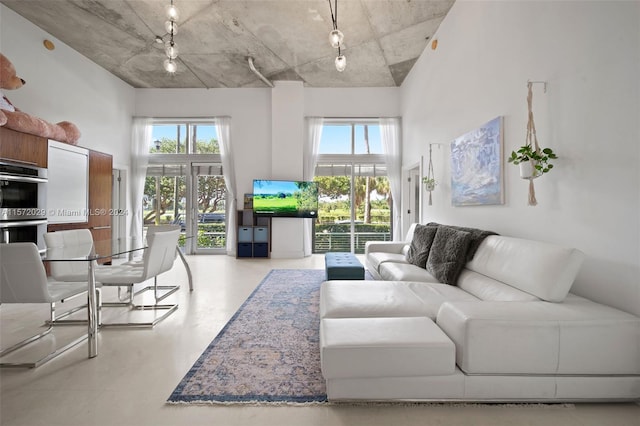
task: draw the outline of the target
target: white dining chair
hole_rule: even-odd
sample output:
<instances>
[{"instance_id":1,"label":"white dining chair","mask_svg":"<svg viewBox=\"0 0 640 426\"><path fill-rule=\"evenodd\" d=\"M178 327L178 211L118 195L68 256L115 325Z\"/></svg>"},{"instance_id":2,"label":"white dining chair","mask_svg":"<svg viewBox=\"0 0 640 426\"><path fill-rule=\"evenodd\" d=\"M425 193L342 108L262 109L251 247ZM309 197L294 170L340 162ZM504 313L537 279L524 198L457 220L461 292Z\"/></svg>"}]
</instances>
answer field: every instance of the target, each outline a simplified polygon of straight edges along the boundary
<instances>
[{"instance_id":1,"label":"white dining chair","mask_svg":"<svg viewBox=\"0 0 640 426\"><path fill-rule=\"evenodd\" d=\"M44 239L47 250L51 253L59 249L64 252L65 257L71 258L76 257L83 257L88 255L92 252L94 242L90 230L86 229L74 229L51 232L44 233ZM85 261L55 261L48 263L51 277L60 282L88 281L88 263ZM61 325L73 325L82 323L86 323L86 320L67 320L63 319L82 309L86 308L86 304L68 310L62 314L56 316L52 314L51 323ZM100 317L101 299L100 283L96 282L96 292L98 313ZM99 267L94 259L93 261L95 269ZM51 307L55 310L55 304Z\"/></svg>"},{"instance_id":2,"label":"white dining chair","mask_svg":"<svg viewBox=\"0 0 640 426\"><path fill-rule=\"evenodd\" d=\"M75 255L79 257L89 254L93 248L93 238L89 229L75 229L52 232L48 232L44 234L44 240L47 249L64 249L67 256L72 257ZM49 263L49 269L52 277L59 281L75 281L79 279L86 280L88 270L86 262L62 261Z\"/></svg>"},{"instance_id":3,"label":"white dining chair","mask_svg":"<svg viewBox=\"0 0 640 426\"><path fill-rule=\"evenodd\" d=\"M95 271L96 282L100 282L102 287L125 287L127 292L127 301L112 303L104 301L102 306L125 306L135 310L167 310L164 314L150 321L142 322L102 323L101 327L108 326L152 327L166 318L178 308L178 304L160 304L161 301L178 290L180 286L159 286L157 276L172 268L176 257L176 247L180 232L179 228L163 231L157 231L147 235L146 247L143 252L143 257L141 261L136 261L118 265L104 266ZM148 290L153 290L155 303L139 305L134 303L134 297ZM134 286L151 279L155 282L153 284L134 292Z\"/></svg>"},{"instance_id":4,"label":"white dining chair","mask_svg":"<svg viewBox=\"0 0 640 426\"><path fill-rule=\"evenodd\" d=\"M135 294L139 294L145 291L154 291L154 296L156 300L156 303L164 299L178 290L181 286L177 285L158 285L157 280L159 274L154 276L154 282L153 284L138 290ZM166 224L168 225L151 225L146 227L146 241L149 242L149 237L160 232L178 231L178 239L180 236L181 229L180 225ZM161 266L161 273L170 270L173 266L175 260L179 252L178 241L176 238L175 252L173 257L169 256L165 257ZM144 267L144 255L142 259L130 261L123 264L124 266ZM160 295L159 291L163 291L162 295Z\"/></svg>"},{"instance_id":5,"label":"white dining chair","mask_svg":"<svg viewBox=\"0 0 640 426\"><path fill-rule=\"evenodd\" d=\"M176 244L176 254L180 259L184 267L186 272L189 285L189 290L192 291L194 290L193 279L190 267L187 260L184 255L180 248L179 244ZM156 232L163 232L173 230L178 230L182 233L180 225L168 224L163 225L148 225L146 228L146 235L151 235ZM128 265L139 266L143 263L141 259L136 259L138 260L133 260L126 263ZM166 286L162 286L158 289L167 290L171 290ZM146 290L152 289L150 286Z\"/></svg>"},{"instance_id":6,"label":"white dining chair","mask_svg":"<svg viewBox=\"0 0 640 426\"><path fill-rule=\"evenodd\" d=\"M46 303L51 306L51 317L56 318L53 312L56 302L86 293L88 289L88 282L60 282L47 278L45 269L37 246L33 243L13 243L9 244L0 244L0 304L23 304ZM53 350L43 357L34 362L6 362L0 363L1 367L37 367L54 358L86 339L89 335L85 334L60 348ZM0 357L3 357L49 334L54 327L51 323L46 330L21 341L8 348L0 350Z\"/></svg>"},{"instance_id":7,"label":"white dining chair","mask_svg":"<svg viewBox=\"0 0 640 426\"><path fill-rule=\"evenodd\" d=\"M171 230L179 230L182 234L181 225L177 224L166 224L164 225L151 225L147 226L146 230L146 234L150 235L156 232L163 232ZM189 285L189 290L192 291L194 290L192 274L188 263L185 257L178 244L176 244L176 254L180 259L184 267L187 274L188 281Z\"/></svg>"}]
</instances>

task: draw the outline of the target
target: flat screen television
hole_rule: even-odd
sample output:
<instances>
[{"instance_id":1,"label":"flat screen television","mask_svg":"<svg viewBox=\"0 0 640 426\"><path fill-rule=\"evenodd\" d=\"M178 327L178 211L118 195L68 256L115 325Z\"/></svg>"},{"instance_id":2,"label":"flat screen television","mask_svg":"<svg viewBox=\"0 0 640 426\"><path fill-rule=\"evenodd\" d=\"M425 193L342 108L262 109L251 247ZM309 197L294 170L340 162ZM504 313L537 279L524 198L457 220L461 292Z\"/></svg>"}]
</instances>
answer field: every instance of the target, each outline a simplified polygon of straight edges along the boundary
<instances>
[{"instance_id":1,"label":"flat screen television","mask_svg":"<svg viewBox=\"0 0 640 426\"><path fill-rule=\"evenodd\" d=\"M261 180L253 180L253 211L255 216L280 217L309 218L316 218L318 211L318 187L316 182L310 181Z\"/></svg>"}]
</instances>

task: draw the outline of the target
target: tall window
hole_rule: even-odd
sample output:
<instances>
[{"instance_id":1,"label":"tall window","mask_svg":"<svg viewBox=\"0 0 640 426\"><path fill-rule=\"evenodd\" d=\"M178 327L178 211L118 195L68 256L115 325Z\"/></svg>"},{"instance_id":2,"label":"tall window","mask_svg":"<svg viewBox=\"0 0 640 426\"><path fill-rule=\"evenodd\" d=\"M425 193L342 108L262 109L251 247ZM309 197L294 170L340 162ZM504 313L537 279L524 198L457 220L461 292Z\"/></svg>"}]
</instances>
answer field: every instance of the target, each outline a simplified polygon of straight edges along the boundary
<instances>
[{"instance_id":1,"label":"tall window","mask_svg":"<svg viewBox=\"0 0 640 426\"><path fill-rule=\"evenodd\" d=\"M216 127L211 121L199 120L195 121L157 121L153 126L144 196L144 224L180 224L183 232L181 243L185 245L189 253L223 251L226 243L226 219L225 215L226 187L222 172L222 165Z\"/></svg>"},{"instance_id":2,"label":"tall window","mask_svg":"<svg viewBox=\"0 0 640 426\"><path fill-rule=\"evenodd\" d=\"M380 128L376 121L338 121L324 123L314 181L319 183L319 216L315 224L314 235L314 252L319 253L331 251L349 251L363 254L366 241L390 240L392 200L380 136Z\"/></svg>"}]
</instances>

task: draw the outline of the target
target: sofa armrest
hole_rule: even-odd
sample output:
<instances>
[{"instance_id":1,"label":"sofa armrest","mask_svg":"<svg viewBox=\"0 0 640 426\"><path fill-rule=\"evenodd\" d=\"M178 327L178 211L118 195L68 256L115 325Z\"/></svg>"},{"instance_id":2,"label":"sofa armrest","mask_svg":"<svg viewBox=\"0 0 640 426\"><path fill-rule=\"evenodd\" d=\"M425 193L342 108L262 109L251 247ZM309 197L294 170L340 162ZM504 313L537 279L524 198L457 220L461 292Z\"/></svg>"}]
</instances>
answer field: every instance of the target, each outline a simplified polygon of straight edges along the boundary
<instances>
[{"instance_id":1,"label":"sofa armrest","mask_svg":"<svg viewBox=\"0 0 640 426\"><path fill-rule=\"evenodd\" d=\"M440 307L436 322L456 345L456 363L466 373L477 374L640 374L640 318L616 309L581 298L575 298L562 303L540 302L446 302Z\"/></svg>"},{"instance_id":2,"label":"sofa armrest","mask_svg":"<svg viewBox=\"0 0 640 426\"><path fill-rule=\"evenodd\" d=\"M371 252L376 252L395 253L399 254L403 253L403 248L409 244L407 242L391 241L369 241L365 243L365 256Z\"/></svg>"}]
</instances>

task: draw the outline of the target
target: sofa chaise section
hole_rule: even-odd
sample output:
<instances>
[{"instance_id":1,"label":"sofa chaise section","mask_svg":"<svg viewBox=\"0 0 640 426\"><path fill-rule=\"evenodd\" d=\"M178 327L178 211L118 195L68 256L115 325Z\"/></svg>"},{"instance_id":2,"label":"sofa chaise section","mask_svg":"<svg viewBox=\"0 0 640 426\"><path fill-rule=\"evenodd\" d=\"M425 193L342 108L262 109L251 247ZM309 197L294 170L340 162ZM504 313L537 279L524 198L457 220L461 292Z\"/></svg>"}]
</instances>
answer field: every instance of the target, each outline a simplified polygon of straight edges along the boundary
<instances>
[{"instance_id":1,"label":"sofa chaise section","mask_svg":"<svg viewBox=\"0 0 640 426\"><path fill-rule=\"evenodd\" d=\"M395 332L381 324L400 317L409 322L421 317L438 327L454 346L455 368L451 374L427 374L419 367L414 375L393 373L400 370L392 356L375 362L386 364L378 369L369 369L362 374L342 374L334 367L326 377L328 398L332 400L349 399L483 401L535 401L640 400L640 317L570 293L571 288L585 256L578 250L537 241L494 235L487 236L479 245L472 259L467 258L455 285L442 284L424 268L411 263L406 258L413 226L405 242L377 242L366 245L365 264L377 281L326 281L321 285L320 310L323 343L332 340L330 323L341 323L343 336L349 336L348 319L371 325L378 321L378 325L370 328L378 340L393 342ZM366 353L367 349L355 336L351 353ZM357 357L344 357L344 369L357 362ZM334 366L342 361L339 355L331 358ZM431 362L425 354L424 363Z\"/></svg>"},{"instance_id":2,"label":"sofa chaise section","mask_svg":"<svg viewBox=\"0 0 640 426\"><path fill-rule=\"evenodd\" d=\"M445 302L440 309L436 323L456 345L456 364L467 374L570 375L640 375L640 318L572 294L562 303L538 302Z\"/></svg>"}]
</instances>

